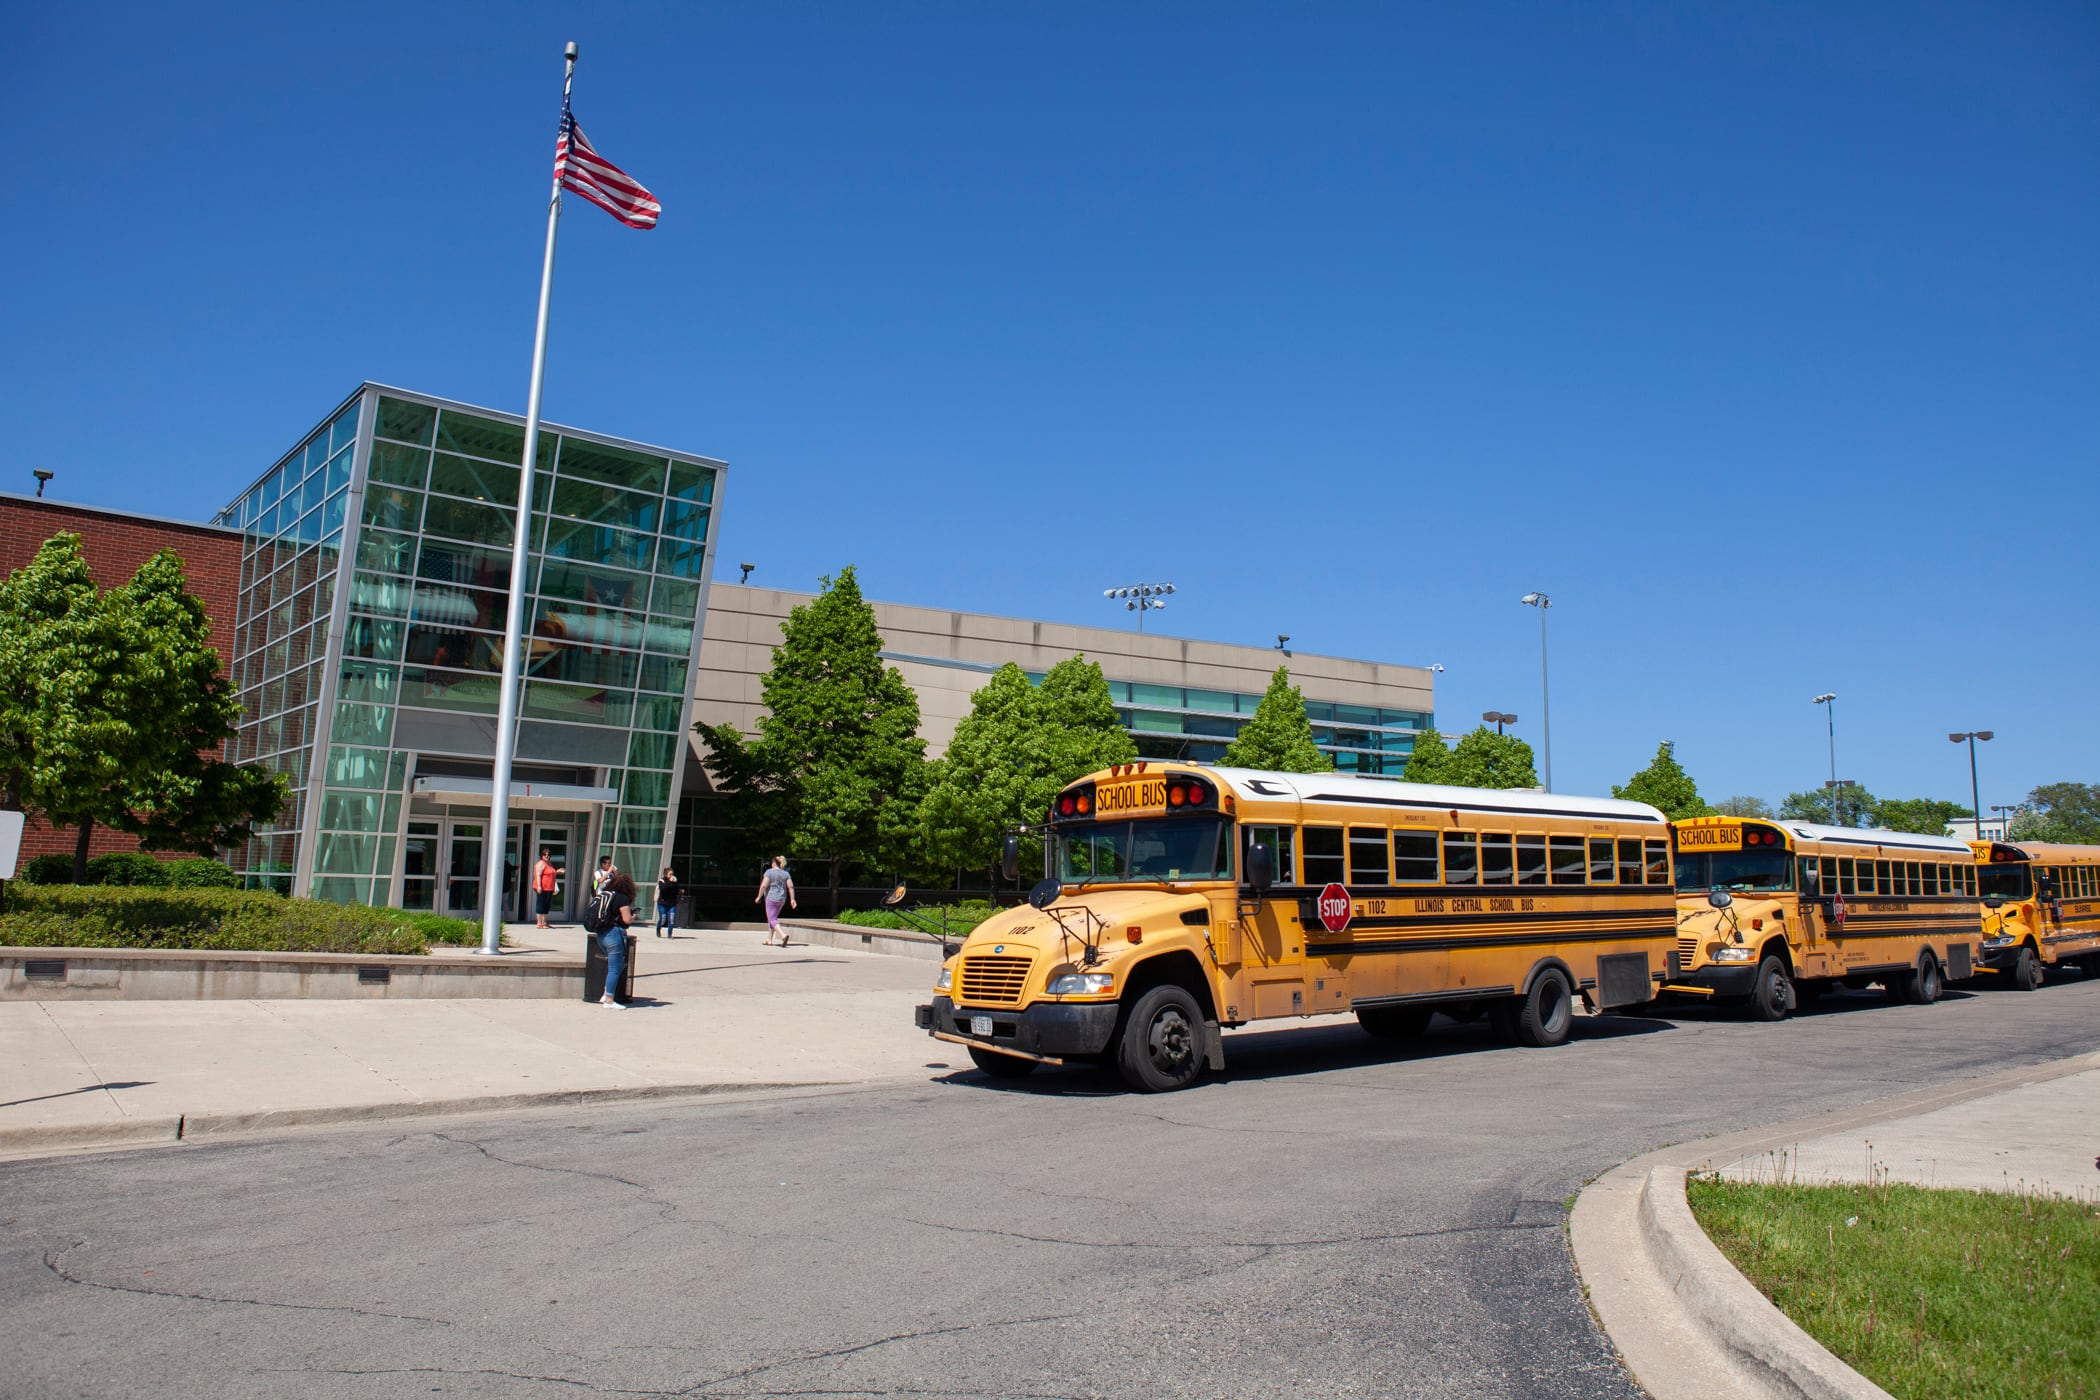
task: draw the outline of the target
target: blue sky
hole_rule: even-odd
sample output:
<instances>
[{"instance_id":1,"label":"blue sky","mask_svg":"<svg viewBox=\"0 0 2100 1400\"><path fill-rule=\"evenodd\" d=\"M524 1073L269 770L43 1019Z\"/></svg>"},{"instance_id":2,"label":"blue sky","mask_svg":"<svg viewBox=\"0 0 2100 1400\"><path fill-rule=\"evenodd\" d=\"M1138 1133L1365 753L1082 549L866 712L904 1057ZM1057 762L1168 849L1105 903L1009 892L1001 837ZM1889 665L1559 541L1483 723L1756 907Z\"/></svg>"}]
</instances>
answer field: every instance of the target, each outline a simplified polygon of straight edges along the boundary
<instances>
[{"instance_id":1,"label":"blue sky","mask_svg":"<svg viewBox=\"0 0 2100 1400\"><path fill-rule=\"evenodd\" d=\"M663 226L638 234L573 199L564 218L546 399L549 417L729 459L723 561L758 563L754 581L801 588L851 561L874 597L1034 617L1117 624L1102 587L1163 577L1179 585L1164 631L1444 667L1437 705L1447 727L1502 708L1537 742L1539 628L1521 593L1549 592L1556 786L1603 793L1670 739L1707 794L1780 796L1826 776L1821 690L1837 691L1839 770L1881 794L1968 798L1967 756L1945 734L1985 727L1983 802L2009 802L2046 780L2100 780L2093 541L2100 412L2100 9L2006 3L1892 5L882 5L39 7L16 18L15 172L0 195L10 286L0 337L8 491L53 468L53 495L191 517L213 512L363 378L523 411L563 40L582 44L576 110L595 144L663 198Z\"/></svg>"}]
</instances>

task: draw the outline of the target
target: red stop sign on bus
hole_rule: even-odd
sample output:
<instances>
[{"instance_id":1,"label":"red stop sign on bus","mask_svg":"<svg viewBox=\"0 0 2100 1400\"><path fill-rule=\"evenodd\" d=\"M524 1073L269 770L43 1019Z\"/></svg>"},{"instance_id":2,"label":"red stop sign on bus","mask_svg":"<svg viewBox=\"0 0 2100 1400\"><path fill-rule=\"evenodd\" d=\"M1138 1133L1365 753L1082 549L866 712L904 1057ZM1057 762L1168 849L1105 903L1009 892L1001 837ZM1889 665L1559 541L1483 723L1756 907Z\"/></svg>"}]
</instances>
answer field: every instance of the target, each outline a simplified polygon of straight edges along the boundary
<instances>
[{"instance_id":1,"label":"red stop sign on bus","mask_svg":"<svg viewBox=\"0 0 2100 1400\"><path fill-rule=\"evenodd\" d=\"M1329 883L1322 889L1317 902L1317 912L1321 923L1328 932L1338 934L1346 931L1352 919L1352 901L1346 888L1338 883Z\"/></svg>"}]
</instances>

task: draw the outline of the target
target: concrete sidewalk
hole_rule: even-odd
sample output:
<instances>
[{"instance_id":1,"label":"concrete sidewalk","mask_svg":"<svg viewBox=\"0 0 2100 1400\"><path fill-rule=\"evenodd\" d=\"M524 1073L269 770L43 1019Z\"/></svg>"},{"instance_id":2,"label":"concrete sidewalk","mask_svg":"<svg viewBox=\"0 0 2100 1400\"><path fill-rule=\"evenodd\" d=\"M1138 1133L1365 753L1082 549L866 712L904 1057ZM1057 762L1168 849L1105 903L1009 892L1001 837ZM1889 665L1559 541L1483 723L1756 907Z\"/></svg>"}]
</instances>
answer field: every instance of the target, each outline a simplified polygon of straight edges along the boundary
<instances>
[{"instance_id":1,"label":"concrete sidewalk","mask_svg":"<svg viewBox=\"0 0 2100 1400\"><path fill-rule=\"evenodd\" d=\"M950 1056L911 1025L911 1006L930 995L932 968L924 961L821 947L764 948L761 931L686 930L667 940L639 927L634 1008L617 1012L578 1000L10 1002L0 1012L0 1155L103 1142L174 1139L175 1135L554 1100L563 1095L631 1095L861 1082L910 1075ZM586 935L574 927L542 933L527 925L508 928L519 960L580 959Z\"/></svg>"}]
</instances>

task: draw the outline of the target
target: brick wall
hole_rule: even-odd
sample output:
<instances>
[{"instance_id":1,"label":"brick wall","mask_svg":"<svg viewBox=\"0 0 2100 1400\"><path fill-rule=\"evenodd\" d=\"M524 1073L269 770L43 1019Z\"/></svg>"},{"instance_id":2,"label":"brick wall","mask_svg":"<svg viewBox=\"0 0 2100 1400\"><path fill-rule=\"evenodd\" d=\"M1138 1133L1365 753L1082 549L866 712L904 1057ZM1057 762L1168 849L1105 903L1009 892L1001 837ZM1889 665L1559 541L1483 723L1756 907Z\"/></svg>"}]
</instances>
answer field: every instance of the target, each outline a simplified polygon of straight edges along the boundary
<instances>
[{"instance_id":1,"label":"brick wall","mask_svg":"<svg viewBox=\"0 0 2100 1400\"><path fill-rule=\"evenodd\" d=\"M125 583L147 559L165 546L182 557L189 587L203 602L212 628L212 639L229 671L238 597L242 536L236 531L206 524L160 519L113 510L0 493L0 576L26 566L49 537L67 530L82 536L84 557L99 587L106 589ZM21 859L49 853L72 853L78 841L73 829L56 831L32 819L24 833ZM97 827L91 838L91 855L137 849L134 837Z\"/></svg>"}]
</instances>

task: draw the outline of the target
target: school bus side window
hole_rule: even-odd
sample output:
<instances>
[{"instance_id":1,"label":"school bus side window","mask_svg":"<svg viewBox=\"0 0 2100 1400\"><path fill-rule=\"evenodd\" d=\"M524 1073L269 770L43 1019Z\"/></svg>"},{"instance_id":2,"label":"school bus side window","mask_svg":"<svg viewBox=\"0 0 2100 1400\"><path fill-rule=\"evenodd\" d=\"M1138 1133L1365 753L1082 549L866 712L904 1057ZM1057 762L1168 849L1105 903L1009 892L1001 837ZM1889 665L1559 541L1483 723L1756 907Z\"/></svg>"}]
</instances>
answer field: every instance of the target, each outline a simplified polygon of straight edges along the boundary
<instances>
[{"instance_id":1,"label":"school bus side window","mask_svg":"<svg viewBox=\"0 0 2100 1400\"><path fill-rule=\"evenodd\" d=\"M1590 838L1589 843L1589 884L1610 884L1615 882L1614 869L1613 842L1608 838Z\"/></svg>"},{"instance_id":2,"label":"school bus side window","mask_svg":"<svg viewBox=\"0 0 2100 1400\"><path fill-rule=\"evenodd\" d=\"M1548 879L1547 838L1543 835L1519 835L1516 840L1517 858L1517 880L1518 884L1537 885L1546 884Z\"/></svg>"},{"instance_id":3,"label":"school bus side window","mask_svg":"<svg viewBox=\"0 0 2100 1400\"><path fill-rule=\"evenodd\" d=\"M1978 873L1974 864L1963 868L1964 880L1964 893L1971 898L1975 897L1978 892Z\"/></svg>"},{"instance_id":4,"label":"school bus side window","mask_svg":"<svg viewBox=\"0 0 2100 1400\"><path fill-rule=\"evenodd\" d=\"M1258 846L1269 850L1272 857L1274 882L1283 885L1297 884L1293 848L1294 829L1289 827L1269 826L1251 826L1247 829L1247 843L1250 850Z\"/></svg>"},{"instance_id":5,"label":"school bus side window","mask_svg":"<svg viewBox=\"0 0 2100 1400\"><path fill-rule=\"evenodd\" d=\"M1551 865L1551 882L1555 885L1582 885L1586 881L1584 840L1580 837L1555 835L1550 838Z\"/></svg>"},{"instance_id":6,"label":"school bus side window","mask_svg":"<svg viewBox=\"0 0 2100 1400\"><path fill-rule=\"evenodd\" d=\"M1481 882L1485 884L1510 884L1514 882L1512 836L1508 833L1482 833L1481 838Z\"/></svg>"},{"instance_id":7,"label":"school bus side window","mask_svg":"<svg viewBox=\"0 0 2100 1400\"><path fill-rule=\"evenodd\" d=\"M1439 874L1436 832L1397 830L1391 834L1396 883L1437 884Z\"/></svg>"},{"instance_id":8,"label":"school bus side window","mask_svg":"<svg viewBox=\"0 0 2100 1400\"><path fill-rule=\"evenodd\" d=\"M1308 886L1323 886L1329 883L1343 883L1345 876L1344 834L1341 827L1305 826L1302 833L1302 853L1304 868L1304 883Z\"/></svg>"},{"instance_id":9,"label":"school bus side window","mask_svg":"<svg viewBox=\"0 0 2100 1400\"><path fill-rule=\"evenodd\" d=\"M1891 862L1884 860L1874 861L1876 893L1885 896L1893 894Z\"/></svg>"},{"instance_id":10,"label":"school bus side window","mask_svg":"<svg viewBox=\"0 0 2100 1400\"><path fill-rule=\"evenodd\" d=\"M1671 883L1671 873L1667 842L1651 840L1644 842L1646 865L1646 882L1650 885L1667 885Z\"/></svg>"},{"instance_id":11,"label":"school bus side window","mask_svg":"<svg viewBox=\"0 0 2100 1400\"><path fill-rule=\"evenodd\" d=\"M1352 827L1348 828L1350 882L1352 886L1383 886L1391 883L1387 831L1381 827Z\"/></svg>"},{"instance_id":12,"label":"school bus side window","mask_svg":"<svg viewBox=\"0 0 2100 1400\"><path fill-rule=\"evenodd\" d=\"M1642 842L1638 839L1621 838L1617 843L1618 865L1618 882L1622 884L1638 884L1642 882Z\"/></svg>"},{"instance_id":13,"label":"school bus side window","mask_svg":"<svg viewBox=\"0 0 2100 1400\"><path fill-rule=\"evenodd\" d=\"M1443 849L1446 884L1477 884L1479 875L1478 852L1474 832L1446 832L1443 837Z\"/></svg>"},{"instance_id":14,"label":"school bus side window","mask_svg":"<svg viewBox=\"0 0 2100 1400\"><path fill-rule=\"evenodd\" d=\"M1852 895L1857 893L1854 883L1854 864L1852 858L1839 858L1836 862L1836 875L1837 879L1836 892L1841 895Z\"/></svg>"}]
</instances>

